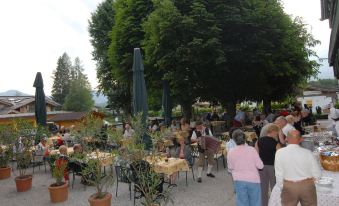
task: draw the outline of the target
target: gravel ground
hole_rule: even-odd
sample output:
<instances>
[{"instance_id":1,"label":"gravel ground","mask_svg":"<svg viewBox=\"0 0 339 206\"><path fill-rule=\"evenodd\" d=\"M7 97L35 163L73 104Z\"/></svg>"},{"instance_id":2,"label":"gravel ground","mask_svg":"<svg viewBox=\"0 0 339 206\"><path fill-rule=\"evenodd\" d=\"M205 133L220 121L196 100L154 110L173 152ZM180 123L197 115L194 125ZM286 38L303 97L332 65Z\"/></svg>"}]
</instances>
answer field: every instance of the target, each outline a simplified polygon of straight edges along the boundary
<instances>
[{"instance_id":1,"label":"gravel ground","mask_svg":"<svg viewBox=\"0 0 339 206\"><path fill-rule=\"evenodd\" d=\"M95 192L95 188L90 186L85 187L80 182L80 177L76 177L76 181L73 189L69 188L69 198L65 203L55 204L50 203L48 187L53 181L48 167L46 174L45 172L43 166L41 169L35 172L33 179L33 186L31 190L23 193L17 193L14 180L14 175L9 179L0 181L0 206L46 206L50 205L71 206L80 206L89 205L87 200L89 196ZM214 170L213 172L216 176L216 178L210 178L203 174L202 183L198 183L193 180L191 172L188 173L188 186L185 185L185 173L181 171L180 176L177 182L178 186L173 189L172 194L175 206L231 206L235 205L235 198L233 192L232 180L224 168L219 168L219 171ZM121 183L119 186L118 197L115 196L116 187L111 188L110 191L113 195L112 206L133 206L133 200L129 200L128 184ZM136 200L136 205L141 205L141 200ZM197 174L197 170L195 167L195 177ZM29 172L33 172L30 169Z\"/></svg>"}]
</instances>

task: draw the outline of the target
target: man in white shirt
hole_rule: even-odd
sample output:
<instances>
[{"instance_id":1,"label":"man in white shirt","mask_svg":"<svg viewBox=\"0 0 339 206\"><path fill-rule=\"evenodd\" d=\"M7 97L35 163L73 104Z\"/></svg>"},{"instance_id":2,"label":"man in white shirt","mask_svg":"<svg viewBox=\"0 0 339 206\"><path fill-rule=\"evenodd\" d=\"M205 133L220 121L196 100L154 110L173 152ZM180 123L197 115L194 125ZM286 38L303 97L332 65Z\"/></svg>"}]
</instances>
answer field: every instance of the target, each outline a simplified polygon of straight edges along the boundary
<instances>
[{"instance_id":1,"label":"man in white shirt","mask_svg":"<svg viewBox=\"0 0 339 206\"><path fill-rule=\"evenodd\" d=\"M205 160L205 156L207 157L208 165L207 172L207 176L210 177L214 178L215 177L211 172L212 168L214 164L214 154L206 150L205 146L204 138L200 138L206 136L213 136L212 132L207 128L204 126L202 121L197 121L196 124L196 130L192 132L191 141L194 142L198 142L199 158L197 164L198 162L198 177L197 182L201 183L202 181L201 176L202 178L202 172Z\"/></svg>"},{"instance_id":2,"label":"man in white shirt","mask_svg":"<svg viewBox=\"0 0 339 206\"><path fill-rule=\"evenodd\" d=\"M318 163L312 153L312 152L299 146L299 143L303 141L299 131L295 130L291 130L288 134L287 139L288 143L287 147L280 149L276 152L275 159L275 173L276 177L277 185L282 186L281 199L281 204L285 206L296 206L299 202L303 205L312 206L317 206L317 198L315 185L314 180L320 178L321 174L320 168Z\"/></svg>"},{"instance_id":3,"label":"man in white shirt","mask_svg":"<svg viewBox=\"0 0 339 206\"><path fill-rule=\"evenodd\" d=\"M124 135L123 133L124 138L131 138L133 136L134 132L135 131L131 128L130 124L126 123L125 128Z\"/></svg>"},{"instance_id":4,"label":"man in white shirt","mask_svg":"<svg viewBox=\"0 0 339 206\"><path fill-rule=\"evenodd\" d=\"M335 108L332 102L330 105L330 110L329 119L333 121L333 124L335 128L337 135L339 135L339 113L338 109Z\"/></svg>"}]
</instances>

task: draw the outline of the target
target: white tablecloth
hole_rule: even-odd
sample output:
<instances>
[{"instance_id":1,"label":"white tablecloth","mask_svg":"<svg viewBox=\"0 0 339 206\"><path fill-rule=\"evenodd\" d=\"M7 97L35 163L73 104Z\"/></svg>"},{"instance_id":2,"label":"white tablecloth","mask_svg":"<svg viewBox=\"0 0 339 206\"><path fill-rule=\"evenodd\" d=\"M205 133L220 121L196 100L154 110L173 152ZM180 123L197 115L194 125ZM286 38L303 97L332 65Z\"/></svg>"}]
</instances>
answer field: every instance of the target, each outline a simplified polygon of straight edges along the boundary
<instances>
[{"instance_id":1,"label":"white tablecloth","mask_svg":"<svg viewBox=\"0 0 339 206\"><path fill-rule=\"evenodd\" d=\"M335 206L339 205L339 172L334 172L326 171L322 170L322 176L325 177L331 177L334 179L333 188L331 192L330 193L326 193L318 191L317 192L317 198L318 206ZM281 206L281 196L280 198L281 190L277 185L273 188L270 198L269 202L269 206Z\"/></svg>"}]
</instances>

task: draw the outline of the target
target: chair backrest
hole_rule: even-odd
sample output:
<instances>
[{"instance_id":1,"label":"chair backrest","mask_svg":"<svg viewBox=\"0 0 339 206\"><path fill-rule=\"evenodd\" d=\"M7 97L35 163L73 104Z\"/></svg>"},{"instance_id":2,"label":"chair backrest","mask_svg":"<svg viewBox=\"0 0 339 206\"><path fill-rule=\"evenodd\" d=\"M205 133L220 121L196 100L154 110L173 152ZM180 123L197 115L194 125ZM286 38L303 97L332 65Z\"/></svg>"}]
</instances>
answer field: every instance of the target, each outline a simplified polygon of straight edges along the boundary
<instances>
[{"instance_id":1,"label":"chair backrest","mask_svg":"<svg viewBox=\"0 0 339 206\"><path fill-rule=\"evenodd\" d=\"M79 162L80 161L69 161L68 165L69 169L70 170L77 174L80 174L82 171L84 166L85 166L84 164Z\"/></svg>"},{"instance_id":2,"label":"chair backrest","mask_svg":"<svg viewBox=\"0 0 339 206\"><path fill-rule=\"evenodd\" d=\"M150 168L151 168L149 163L148 162L143 160L139 160L139 161L134 162L130 165L131 167L132 177L132 181L136 183L138 183L139 178L140 178L139 176L146 174L150 172Z\"/></svg>"},{"instance_id":3,"label":"chair backrest","mask_svg":"<svg viewBox=\"0 0 339 206\"><path fill-rule=\"evenodd\" d=\"M116 175L117 179L117 181L125 183L131 183L131 170L128 168L124 166L115 166Z\"/></svg>"}]
</instances>

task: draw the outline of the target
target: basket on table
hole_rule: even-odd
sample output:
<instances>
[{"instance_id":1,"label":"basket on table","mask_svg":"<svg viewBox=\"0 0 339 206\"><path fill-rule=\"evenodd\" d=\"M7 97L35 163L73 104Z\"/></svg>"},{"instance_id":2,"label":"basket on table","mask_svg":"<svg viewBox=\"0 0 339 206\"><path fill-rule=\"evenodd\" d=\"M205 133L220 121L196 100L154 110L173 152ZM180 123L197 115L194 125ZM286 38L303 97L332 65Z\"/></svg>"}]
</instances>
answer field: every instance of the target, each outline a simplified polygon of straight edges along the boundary
<instances>
[{"instance_id":1,"label":"basket on table","mask_svg":"<svg viewBox=\"0 0 339 206\"><path fill-rule=\"evenodd\" d=\"M339 172L339 156L338 151L325 151L320 153L320 162L322 166L325 170L336 172ZM330 156L332 155L328 155L332 153L336 153L338 155Z\"/></svg>"}]
</instances>

